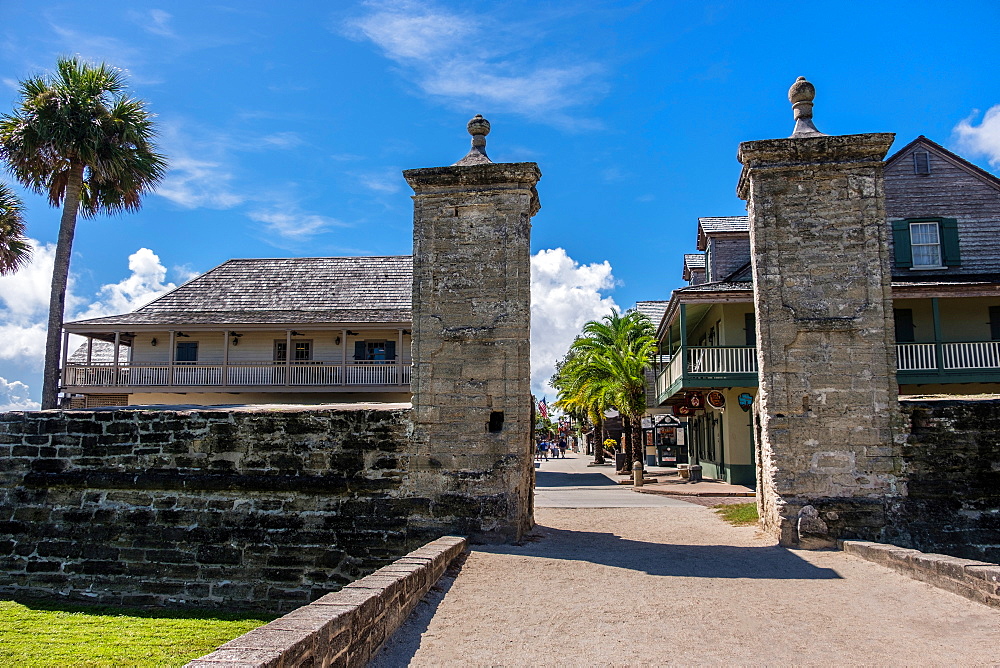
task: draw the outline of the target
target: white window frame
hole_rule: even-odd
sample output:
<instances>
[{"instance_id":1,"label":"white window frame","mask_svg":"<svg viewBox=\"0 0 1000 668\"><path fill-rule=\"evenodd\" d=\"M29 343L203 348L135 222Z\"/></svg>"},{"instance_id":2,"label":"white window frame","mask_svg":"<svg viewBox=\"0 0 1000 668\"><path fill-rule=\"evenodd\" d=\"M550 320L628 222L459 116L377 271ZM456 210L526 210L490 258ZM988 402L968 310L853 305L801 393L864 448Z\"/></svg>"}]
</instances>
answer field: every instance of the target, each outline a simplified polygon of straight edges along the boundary
<instances>
[{"instance_id":1,"label":"white window frame","mask_svg":"<svg viewBox=\"0 0 1000 668\"><path fill-rule=\"evenodd\" d=\"M306 344L308 357L302 359L294 358L290 361L293 363L300 363L312 361L313 357L313 339L292 339L291 344L292 345L293 357L297 352L297 344ZM282 351L286 344L286 340L282 339L274 339L273 356L273 361L283 363L286 361L285 356Z\"/></svg>"},{"instance_id":2,"label":"white window frame","mask_svg":"<svg viewBox=\"0 0 1000 668\"><path fill-rule=\"evenodd\" d=\"M911 269L916 270L946 269L947 268L943 263L943 251L941 230L940 223L935 221L920 221L909 223L909 229L912 265ZM918 243L915 231L915 226L932 226L936 236L936 241L932 243ZM936 249L936 258L937 262L933 264L922 264L918 263L919 254L917 249L932 249Z\"/></svg>"}]
</instances>

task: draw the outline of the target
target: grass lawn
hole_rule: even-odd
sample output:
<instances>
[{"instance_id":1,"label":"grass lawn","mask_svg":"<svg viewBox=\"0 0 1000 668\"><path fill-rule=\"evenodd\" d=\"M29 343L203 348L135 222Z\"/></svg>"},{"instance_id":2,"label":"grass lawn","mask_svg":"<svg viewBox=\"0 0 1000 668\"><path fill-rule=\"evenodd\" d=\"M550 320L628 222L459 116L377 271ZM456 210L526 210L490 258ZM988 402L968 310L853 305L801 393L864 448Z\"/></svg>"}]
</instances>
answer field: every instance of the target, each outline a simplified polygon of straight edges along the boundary
<instances>
[{"instance_id":1,"label":"grass lawn","mask_svg":"<svg viewBox=\"0 0 1000 668\"><path fill-rule=\"evenodd\" d=\"M716 512L726 521L736 526L742 526L756 524L759 518L755 501L750 503L728 504L722 504L715 506Z\"/></svg>"},{"instance_id":2,"label":"grass lawn","mask_svg":"<svg viewBox=\"0 0 1000 668\"><path fill-rule=\"evenodd\" d=\"M65 666L182 666L186 663L270 620L208 611L134 610L99 606L81 606L47 602L20 603L0 600L0 666L36 667Z\"/></svg>"}]
</instances>

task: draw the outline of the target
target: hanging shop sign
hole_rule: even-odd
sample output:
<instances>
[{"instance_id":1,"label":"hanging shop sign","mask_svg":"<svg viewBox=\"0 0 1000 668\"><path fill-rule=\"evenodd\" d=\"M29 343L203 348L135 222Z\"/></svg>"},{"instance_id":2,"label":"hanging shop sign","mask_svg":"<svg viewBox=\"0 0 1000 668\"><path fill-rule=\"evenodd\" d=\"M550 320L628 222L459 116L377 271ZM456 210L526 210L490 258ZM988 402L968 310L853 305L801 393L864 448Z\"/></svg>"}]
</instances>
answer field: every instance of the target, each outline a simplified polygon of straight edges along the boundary
<instances>
[{"instance_id":1,"label":"hanging shop sign","mask_svg":"<svg viewBox=\"0 0 1000 668\"><path fill-rule=\"evenodd\" d=\"M701 392L690 392L685 399L688 407L694 410L699 410L704 408L705 403L704 398Z\"/></svg>"},{"instance_id":2,"label":"hanging shop sign","mask_svg":"<svg viewBox=\"0 0 1000 668\"><path fill-rule=\"evenodd\" d=\"M690 416L695 412L688 405L684 404L676 404L672 406L674 415L679 416Z\"/></svg>"},{"instance_id":3,"label":"hanging shop sign","mask_svg":"<svg viewBox=\"0 0 1000 668\"><path fill-rule=\"evenodd\" d=\"M741 408L744 412L748 412L751 408L753 404L753 396L749 393L743 392L738 397L738 402Z\"/></svg>"},{"instance_id":4,"label":"hanging shop sign","mask_svg":"<svg viewBox=\"0 0 1000 668\"><path fill-rule=\"evenodd\" d=\"M720 391L716 390L711 390L706 396L706 403L712 408L718 410L724 409L726 402L724 394Z\"/></svg>"}]
</instances>

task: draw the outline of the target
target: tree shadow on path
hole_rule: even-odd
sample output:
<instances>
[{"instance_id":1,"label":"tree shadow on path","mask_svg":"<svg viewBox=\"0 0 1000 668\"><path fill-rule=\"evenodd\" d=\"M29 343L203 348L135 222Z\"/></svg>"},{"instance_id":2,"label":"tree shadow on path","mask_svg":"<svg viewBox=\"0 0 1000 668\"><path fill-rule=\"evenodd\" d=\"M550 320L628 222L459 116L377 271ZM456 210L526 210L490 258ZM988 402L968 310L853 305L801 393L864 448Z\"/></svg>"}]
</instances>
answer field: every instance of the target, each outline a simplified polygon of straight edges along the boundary
<instances>
[{"instance_id":1,"label":"tree shadow on path","mask_svg":"<svg viewBox=\"0 0 1000 668\"><path fill-rule=\"evenodd\" d=\"M474 551L479 552L587 562L638 571L657 576L704 578L791 579L841 579L840 575L832 569L815 566L787 549L776 545L759 547L746 547L721 545L670 544L629 540L610 533L566 530L538 526L536 530L544 538L520 546L506 545L474 546Z\"/></svg>"},{"instance_id":2,"label":"tree shadow on path","mask_svg":"<svg viewBox=\"0 0 1000 668\"><path fill-rule=\"evenodd\" d=\"M536 471L536 488L559 487L571 487L618 486L615 482L601 473L574 473L550 471Z\"/></svg>"}]
</instances>

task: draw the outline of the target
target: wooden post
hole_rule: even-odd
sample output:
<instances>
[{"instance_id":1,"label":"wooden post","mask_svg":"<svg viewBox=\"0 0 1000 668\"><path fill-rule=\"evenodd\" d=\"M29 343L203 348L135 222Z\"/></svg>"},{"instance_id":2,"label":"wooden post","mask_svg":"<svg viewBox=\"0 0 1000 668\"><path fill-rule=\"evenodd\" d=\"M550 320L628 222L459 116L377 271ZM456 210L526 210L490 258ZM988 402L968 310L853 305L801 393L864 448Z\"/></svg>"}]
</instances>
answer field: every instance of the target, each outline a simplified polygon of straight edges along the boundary
<instances>
[{"instance_id":1,"label":"wooden post","mask_svg":"<svg viewBox=\"0 0 1000 668\"><path fill-rule=\"evenodd\" d=\"M944 375L944 367L942 337L941 323L938 298L931 298L933 326L936 371L938 375Z\"/></svg>"},{"instance_id":2,"label":"wooden post","mask_svg":"<svg viewBox=\"0 0 1000 668\"><path fill-rule=\"evenodd\" d=\"M286 330L286 339L285 382L285 386L290 385L290 370L291 366L290 363L292 355L291 336L291 329Z\"/></svg>"},{"instance_id":3,"label":"wooden post","mask_svg":"<svg viewBox=\"0 0 1000 668\"><path fill-rule=\"evenodd\" d=\"M87 336L87 350L86 363L89 367L92 363L93 337Z\"/></svg>"},{"instance_id":4,"label":"wooden post","mask_svg":"<svg viewBox=\"0 0 1000 668\"><path fill-rule=\"evenodd\" d=\"M65 330L63 331L62 354L62 362L60 374L61 382L59 387L64 387L66 384L66 370L69 352L68 349L69 344L68 340L69 336L69 332Z\"/></svg>"},{"instance_id":5,"label":"wooden post","mask_svg":"<svg viewBox=\"0 0 1000 668\"><path fill-rule=\"evenodd\" d=\"M113 366L113 370L114 378L113 385L119 385L119 362L120 340L120 331L115 331Z\"/></svg>"},{"instance_id":6,"label":"wooden post","mask_svg":"<svg viewBox=\"0 0 1000 668\"><path fill-rule=\"evenodd\" d=\"M347 367L346 362L347 340L347 329L342 330L341 345L341 371L339 384L346 384Z\"/></svg>"},{"instance_id":7,"label":"wooden post","mask_svg":"<svg viewBox=\"0 0 1000 668\"><path fill-rule=\"evenodd\" d=\"M224 330L223 351L222 383L223 387L228 385L228 367L229 345L229 337L230 333L227 329L225 332Z\"/></svg>"},{"instance_id":8,"label":"wooden post","mask_svg":"<svg viewBox=\"0 0 1000 668\"><path fill-rule=\"evenodd\" d=\"M397 329L398 335L398 341L396 349L396 362L397 384L402 384L403 380L403 367L402 362L403 358L402 354L403 336L403 328Z\"/></svg>"},{"instance_id":9,"label":"wooden post","mask_svg":"<svg viewBox=\"0 0 1000 668\"><path fill-rule=\"evenodd\" d=\"M172 387L174 384L174 370L175 350L176 332L172 330L169 332L168 357L168 386Z\"/></svg>"}]
</instances>

